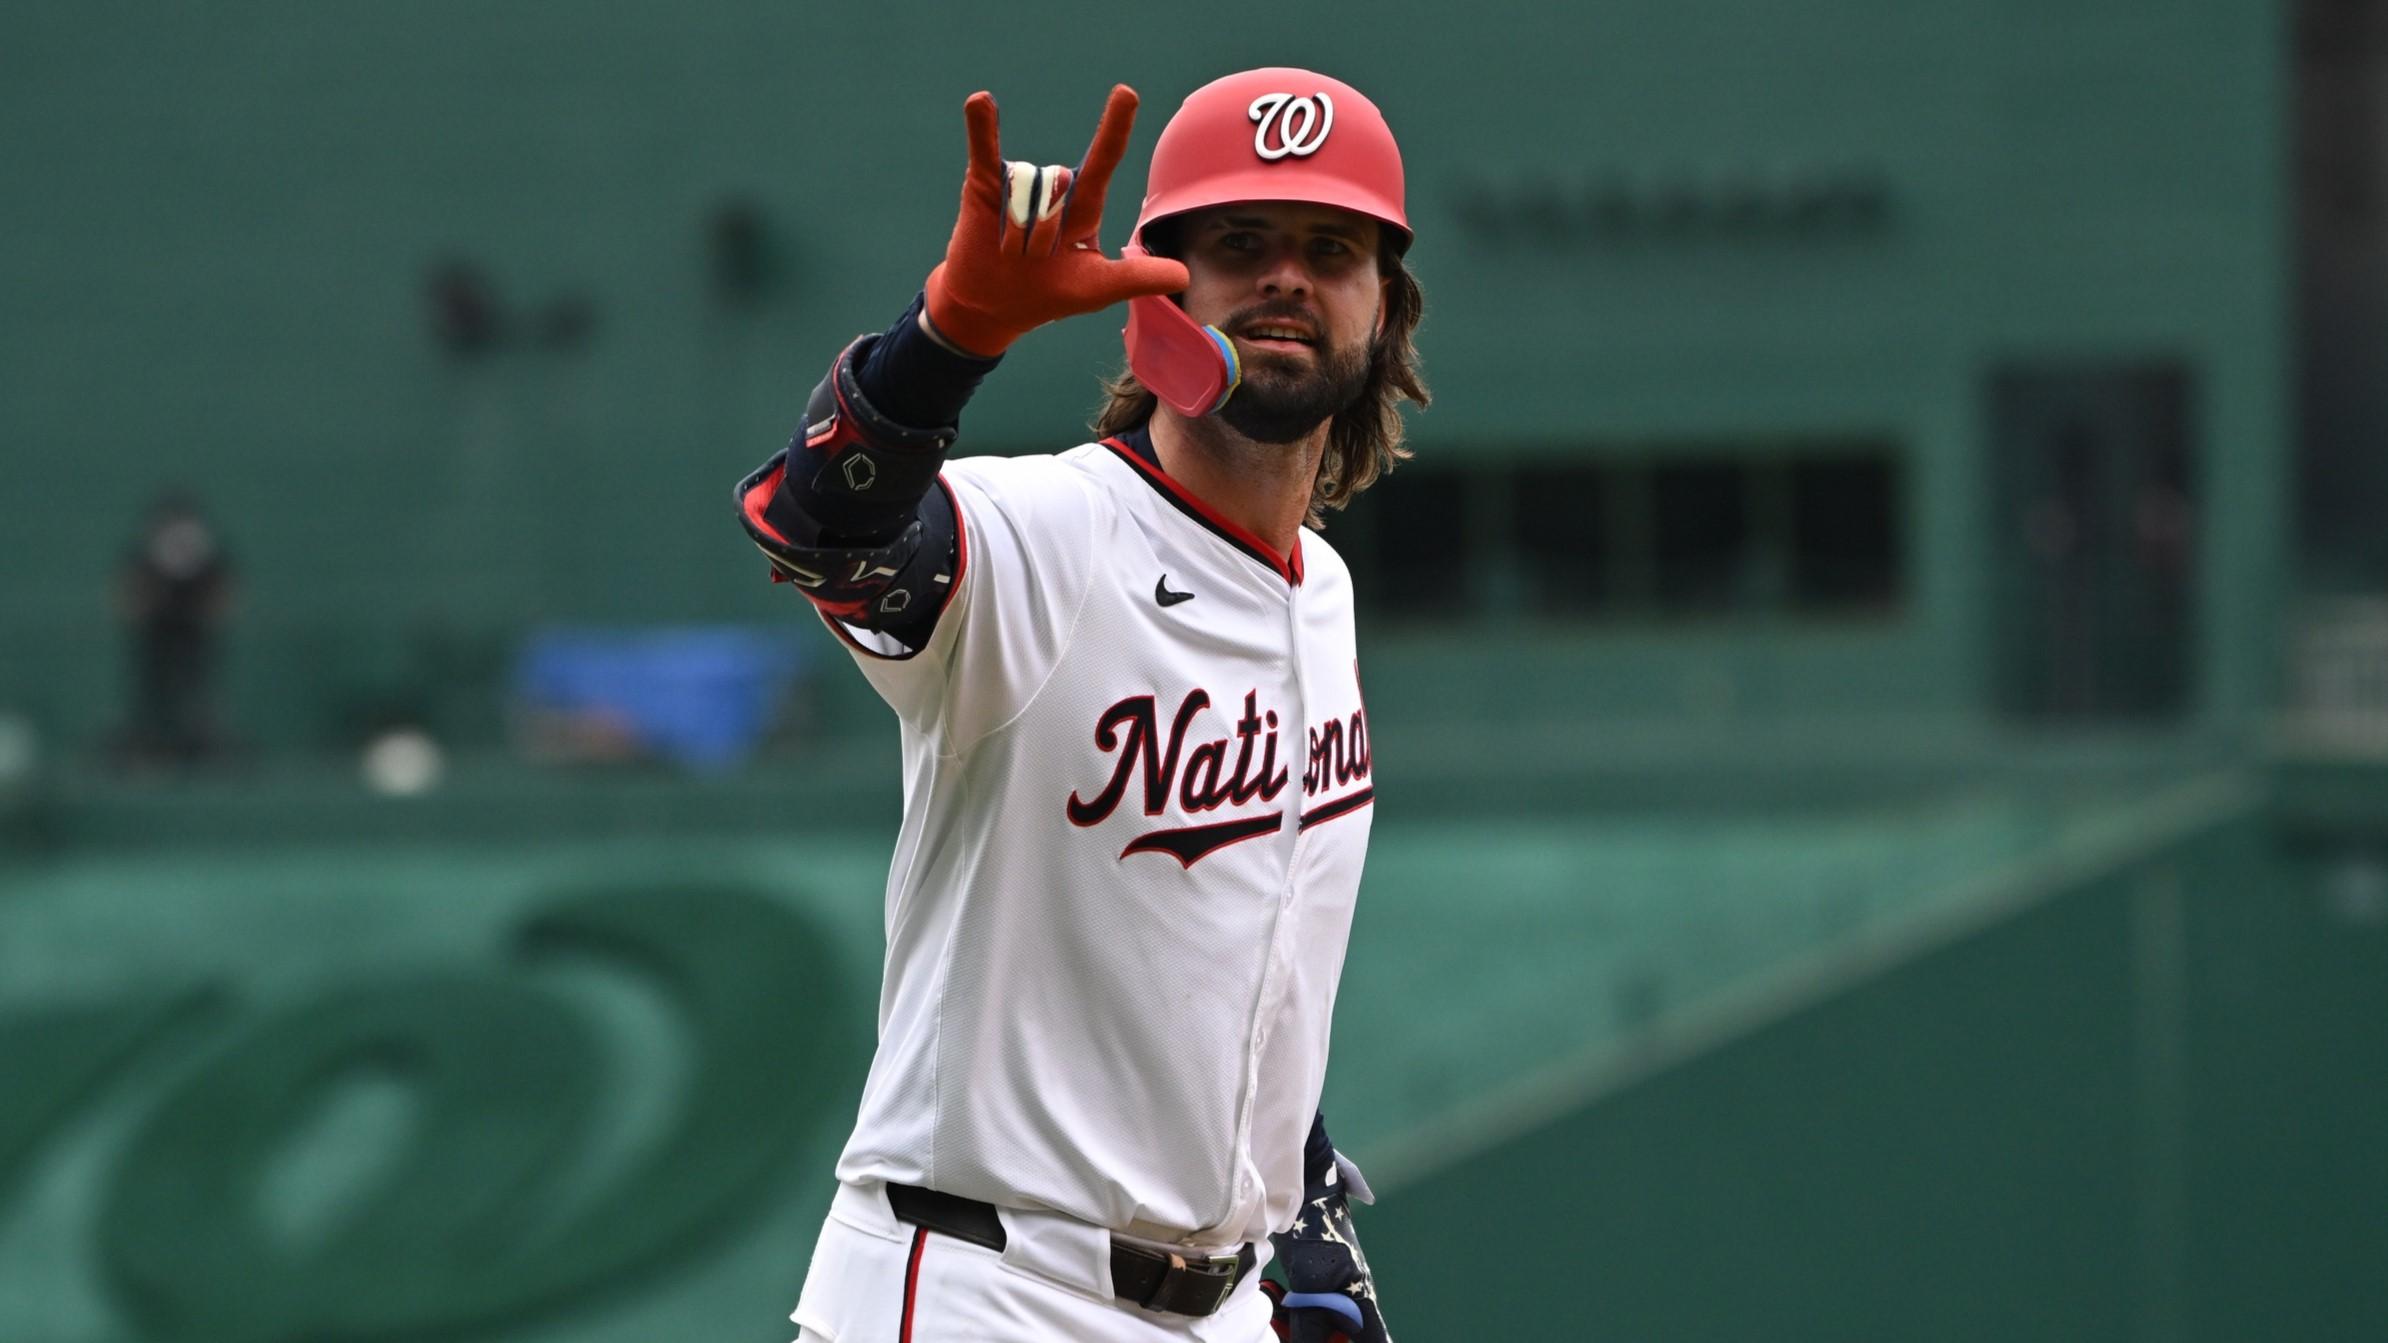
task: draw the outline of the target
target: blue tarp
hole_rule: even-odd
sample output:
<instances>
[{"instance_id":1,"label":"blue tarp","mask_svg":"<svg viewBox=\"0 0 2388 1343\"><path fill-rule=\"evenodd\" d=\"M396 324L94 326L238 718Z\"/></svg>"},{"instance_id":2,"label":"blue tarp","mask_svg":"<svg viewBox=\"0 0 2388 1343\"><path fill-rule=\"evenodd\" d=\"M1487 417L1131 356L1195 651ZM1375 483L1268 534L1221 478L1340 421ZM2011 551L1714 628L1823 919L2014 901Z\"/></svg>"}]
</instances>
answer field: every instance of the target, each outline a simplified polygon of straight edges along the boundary
<instances>
[{"instance_id":1,"label":"blue tarp","mask_svg":"<svg viewBox=\"0 0 2388 1343\"><path fill-rule=\"evenodd\" d=\"M711 770L734 766L750 756L767 733L787 691L803 670L804 654L795 637L728 625L623 629L558 628L537 632L526 641L514 672L516 701L531 711L567 715L603 715L629 729L645 751L693 768Z\"/></svg>"}]
</instances>

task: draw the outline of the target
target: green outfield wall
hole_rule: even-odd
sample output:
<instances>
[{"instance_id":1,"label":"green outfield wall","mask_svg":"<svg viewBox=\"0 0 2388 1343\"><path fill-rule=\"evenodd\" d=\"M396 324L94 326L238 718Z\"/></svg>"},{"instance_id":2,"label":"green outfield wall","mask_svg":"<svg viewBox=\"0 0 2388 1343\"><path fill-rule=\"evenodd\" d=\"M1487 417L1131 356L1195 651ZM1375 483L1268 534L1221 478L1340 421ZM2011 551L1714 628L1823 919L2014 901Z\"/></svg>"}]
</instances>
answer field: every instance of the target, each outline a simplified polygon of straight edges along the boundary
<instances>
[{"instance_id":1,"label":"green outfield wall","mask_svg":"<svg viewBox=\"0 0 2388 1343\"><path fill-rule=\"evenodd\" d=\"M333 1338L544 1343L693 1338L782 1342L871 1045L887 843L861 829L787 827L780 836L234 843L81 852L0 867L0 1334L29 1343L304 1343ZM1594 1055L1644 1057L1708 1015L1820 960L1840 965L1926 920L1979 919L1983 875L2139 833L2145 802L2135 795L1917 800L1777 815L1451 820L1386 808L1343 984L1326 1106L1338 1137L1381 1171L1388 1197L1367 1217L1410 1336L1463 1336L1481 1255L1603 1256L1637 1224L1616 1211L1516 1207L1499 1154L1528 1133L1482 1141L1482 1110ZM1675 1153L1713 1143L1700 1168L1785 1159L1778 1115L1750 1107L1680 1136ZM1567 1161L1545 1181L1554 1192L1605 1170L1681 1182L1647 1198L1692 1207L1713 1184L1648 1156ZM1874 1066L1860 1041L1782 1050L1783 1067L1842 1072ZM1850 1095L1848 1140L1912 1114L1879 1089ZM1850 1180L1897 1181L1909 1168L1890 1160ZM1485 1197L1455 1201L1448 1191L1482 1177ZM1610 1294L1595 1320L1627 1319ZM1633 1113L1632 1092L1597 1108Z\"/></svg>"},{"instance_id":2,"label":"green outfield wall","mask_svg":"<svg viewBox=\"0 0 2388 1343\"><path fill-rule=\"evenodd\" d=\"M2006 914L1904 943L1897 956L1853 958L1854 974L1790 985L1771 1007L1727 1012L1684 1048L1618 1053L1520 1094L1511 1125L1496 1111L1442 1131L1428 1177L1406 1182L1371 1223L1372 1256L1407 1329L1435 1338L1530 1326L1599 1341L1793 1339L2342 1340L2388 1331L2388 1165L2376 1140L2388 1111L2388 876L2374 848L2282 847L2257 809L2228 802L2171 839L2125 847L2084 881L2031 872L1989 903ZM1416 1279L1467 1288L1394 1295Z\"/></svg>"},{"instance_id":3,"label":"green outfield wall","mask_svg":"<svg viewBox=\"0 0 2388 1343\"><path fill-rule=\"evenodd\" d=\"M1546 620L1513 611L1496 561L1430 633L1551 645L1582 713L1750 725L1848 702L1966 724L1990 719L2002 657L1999 379L2020 370L2168 369L2188 431L2195 513L2189 697L2172 720L2230 732L2266 696L2268 629L2283 557L2283 25L2273 5L2205 0L2154 10L2116 0L1441 6L1306 6L1200 24L1163 7L813 7L741 0L651 11L557 3L158 7L108 0L10 11L0 95L0 163L12 185L0 226L0 442L9 524L0 535L0 702L76 750L121 716L108 577L151 491L174 482L199 490L236 550L243 590L229 646L231 719L274 751L346 743L378 716L436 717L454 741L494 741L503 667L521 630L541 624L792 619L728 520L728 485L784 439L802 396L842 340L887 321L938 255L955 199L963 96L995 87L1012 153L1072 160L1112 79L1149 98L1105 237L1121 238L1159 120L1201 78L1253 62L1309 62L1375 91L1406 145L1435 407L1414 422L1420 472L1507 473L1559 462L1765 461L1859 443L1893 473L1895 588L1871 609L1831 621L1757 612ZM1095 317L1021 345L969 413L972 450L1031 451L1073 442L1116 345L1115 320ZM445 356L427 330L425 275L455 257L487 274L503 335L481 358ZM1456 521L1469 556L1497 552L1515 529L1492 504ZM1491 654L1460 662L1497 699L1544 675ZM723 209L742 203L758 223L756 248L733 266L715 243ZM1380 535L1363 581L1404 551Z\"/></svg>"}]
</instances>

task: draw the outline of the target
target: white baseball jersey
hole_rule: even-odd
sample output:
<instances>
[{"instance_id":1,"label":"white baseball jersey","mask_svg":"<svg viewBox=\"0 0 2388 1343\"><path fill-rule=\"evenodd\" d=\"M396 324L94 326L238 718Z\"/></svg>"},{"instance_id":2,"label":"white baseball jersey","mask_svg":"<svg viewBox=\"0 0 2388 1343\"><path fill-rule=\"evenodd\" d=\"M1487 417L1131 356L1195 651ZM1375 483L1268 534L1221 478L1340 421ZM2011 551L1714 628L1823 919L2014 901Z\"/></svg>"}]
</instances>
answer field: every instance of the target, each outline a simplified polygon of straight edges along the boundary
<instances>
[{"instance_id":1,"label":"white baseball jersey","mask_svg":"<svg viewBox=\"0 0 2388 1343\"><path fill-rule=\"evenodd\" d=\"M962 557L947 610L916 653L834 624L902 723L905 811L887 890L886 966L876 1055L838 1178L914 1184L1010 1207L1047 1209L1145 1239L1208 1247L1259 1238L1291 1225L1303 1188L1302 1151L1322 1089L1331 1017L1372 815L1371 751L1356 664L1349 573L1313 532L1286 557L1212 512L1159 470L1141 436L1035 458L956 460L942 475L961 521Z\"/></svg>"}]
</instances>

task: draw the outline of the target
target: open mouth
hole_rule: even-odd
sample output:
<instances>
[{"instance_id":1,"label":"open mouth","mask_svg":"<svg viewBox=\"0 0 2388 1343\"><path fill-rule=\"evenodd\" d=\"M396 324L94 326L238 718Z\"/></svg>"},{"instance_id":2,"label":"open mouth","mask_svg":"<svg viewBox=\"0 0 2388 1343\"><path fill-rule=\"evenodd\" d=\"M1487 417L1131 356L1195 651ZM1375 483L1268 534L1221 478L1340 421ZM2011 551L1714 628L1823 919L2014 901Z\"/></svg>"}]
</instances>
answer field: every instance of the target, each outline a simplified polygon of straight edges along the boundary
<instances>
[{"instance_id":1,"label":"open mouth","mask_svg":"<svg viewBox=\"0 0 2388 1343\"><path fill-rule=\"evenodd\" d=\"M1284 352L1306 351L1316 343L1308 328L1295 324L1262 322L1245 327L1238 335L1239 340L1253 349Z\"/></svg>"}]
</instances>

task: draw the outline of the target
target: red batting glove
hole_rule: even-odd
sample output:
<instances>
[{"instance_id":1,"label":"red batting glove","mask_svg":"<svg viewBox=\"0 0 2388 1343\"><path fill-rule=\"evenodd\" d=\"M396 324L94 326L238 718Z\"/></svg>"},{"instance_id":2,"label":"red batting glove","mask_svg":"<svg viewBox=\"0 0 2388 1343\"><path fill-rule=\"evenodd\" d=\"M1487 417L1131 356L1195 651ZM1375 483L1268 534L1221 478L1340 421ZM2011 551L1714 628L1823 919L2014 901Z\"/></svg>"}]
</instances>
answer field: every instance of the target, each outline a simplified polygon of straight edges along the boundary
<instances>
[{"instance_id":1,"label":"red batting glove","mask_svg":"<svg viewBox=\"0 0 2388 1343\"><path fill-rule=\"evenodd\" d=\"M1161 257L1107 258L1097 241L1103 201L1113 171L1124 154L1138 100L1132 88L1114 86L1083 161L1076 170L1005 161L1000 154L996 100L985 90L965 101L970 156L959 216L944 260L926 282L926 314L938 337L964 352L985 357L997 356L1028 330L1060 318L1094 312L1136 296L1181 293L1190 282L1182 263Z\"/></svg>"}]
</instances>

